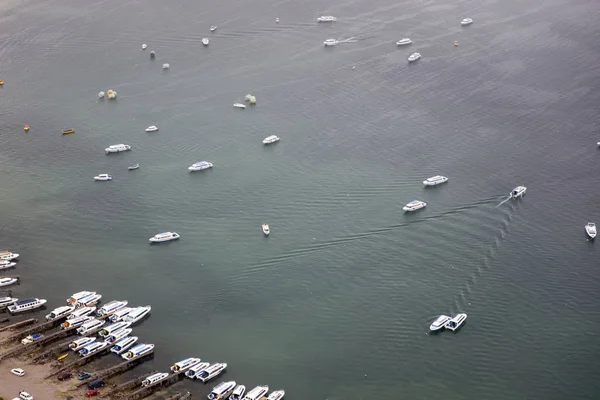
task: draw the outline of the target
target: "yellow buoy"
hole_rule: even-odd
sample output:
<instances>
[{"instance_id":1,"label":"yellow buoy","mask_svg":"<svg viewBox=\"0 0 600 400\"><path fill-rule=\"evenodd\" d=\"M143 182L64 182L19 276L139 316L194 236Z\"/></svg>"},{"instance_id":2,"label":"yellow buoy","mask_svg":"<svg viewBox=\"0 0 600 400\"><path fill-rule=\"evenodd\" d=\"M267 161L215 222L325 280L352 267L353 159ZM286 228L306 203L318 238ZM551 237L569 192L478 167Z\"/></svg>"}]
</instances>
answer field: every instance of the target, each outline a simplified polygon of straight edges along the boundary
<instances>
[{"instance_id":1,"label":"yellow buoy","mask_svg":"<svg viewBox=\"0 0 600 400\"><path fill-rule=\"evenodd\" d=\"M29 125L25 125L24 127L24 131L29 131L30 129Z\"/></svg>"},{"instance_id":2,"label":"yellow buoy","mask_svg":"<svg viewBox=\"0 0 600 400\"><path fill-rule=\"evenodd\" d=\"M4 81L2 80L0 80L0 86L4 84Z\"/></svg>"}]
</instances>

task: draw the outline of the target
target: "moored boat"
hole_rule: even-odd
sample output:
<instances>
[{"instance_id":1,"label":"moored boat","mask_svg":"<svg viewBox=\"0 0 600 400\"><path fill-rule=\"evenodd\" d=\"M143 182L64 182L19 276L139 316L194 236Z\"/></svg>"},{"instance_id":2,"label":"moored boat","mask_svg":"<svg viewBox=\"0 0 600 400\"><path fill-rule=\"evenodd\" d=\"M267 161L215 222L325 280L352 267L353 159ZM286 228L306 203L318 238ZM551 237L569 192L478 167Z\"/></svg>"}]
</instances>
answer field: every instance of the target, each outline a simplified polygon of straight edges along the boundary
<instances>
[{"instance_id":1,"label":"moored boat","mask_svg":"<svg viewBox=\"0 0 600 400\"><path fill-rule=\"evenodd\" d=\"M595 223L591 222L588 222L588 224L586 224L585 229L587 234L592 240L596 237L597 233L597 231Z\"/></svg>"},{"instance_id":2,"label":"moored boat","mask_svg":"<svg viewBox=\"0 0 600 400\"><path fill-rule=\"evenodd\" d=\"M406 212L410 212L418 210L423 208L427 205L425 202L418 200L413 200L404 206L403 209Z\"/></svg>"},{"instance_id":3,"label":"moored boat","mask_svg":"<svg viewBox=\"0 0 600 400\"><path fill-rule=\"evenodd\" d=\"M126 337L128 337L128 335L132 333L133 329L129 328L123 328L125 329L120 329L114 332L109 336L105 339L105 341L111 344L111 345Z\"/></svg>"},{"instance_id":4,"label":"moored boat","mask_svg":"<svg viewBox=\"0 0 600 400\"><path fill-rule=\"evenodd\" d=\"M445 326L447 322L451 320L452 319L448 316L444 315L440 315L434 320L430 326L430 331L436 331L441 329Z\"/></svg>"},{"instance_id":5,"label":"moored boat","mask_svg":"<svg viewBox=\"0 0 600 400\"><path fill-rule=\"evenodd\" d=\"M243 397L245 393L246 387L243 385L238 385L233 391L231 395L229 396L229 400L241 400Z\"/></svg>"},{"instance_id":6,"label":"moored boat","mask_svg":"<svg viewBox=\"0 0 600 400\"><path fill-rule=\"evenodd\" d=\"M56 320L61 318L66 317L72 312L75 310L75 306L61 306L56 308L51 312L51 313L45 316L46 320L50 321L52 320Z\"/></svg>"},{"instance_id":7,"label":"moored boat","mask_svg":"<svg viewBox=\"0 0 600 400\"><path fill-rule=\"evenodd\" d=\"M23 312L35 309L43 306L47 301L46 299L30 298L25 298L27 299L22 299L9 306L8 307L8 311L12 314Z\"/></svg>"},{"instance_id":8,"label":"moored boat","mask_svg":"<svg viewBox=\"0 0 600 400\"><path fill-rule=\"evenodd\" d=\"M90 356L99 352L107 348L110 344L105 342L96 342L84 347L78 352L81 357L85 357Z\"/></svg>"},{"instance_id":9,"label":"moored boat","mask_svg":"<svg viewBox=\"0 0 600 400\"><path fill-rule=\"evenodd\" d=\"M143 380L141 386L143 387L150 386L159 382L163 380L170 375L167 373L160 373L160 372L149 376Z\"/></svg>"},{"instance_id":10,"label":"moored boat","mask_svg":"<svg viewBox=\"0 0 600 400\"><path fill-rule=\"evenodd\" d=\"M85 307L77 308L67 316L67 319L72 319L77 317L84 316L91 314L96 310L96 306L87 307L83 306Z\"/></svg>"},{"instance_id":11,"label":"moored boat","mask_svg":"<svg viewBox=\"0 0 600 400\"><path fill-rule=\"evenodd\" d=\"M0 307L5 307L13 304L19 300L18 298L6 297L0 297Z\"/></svg>"},{"instance_id":12,"label":"moored boat","mask_svg":"<svg viewBox=\"0 0 600 400\"><path fill-rule=\"evenodd\" d=\"M76 293L75 293L70 297L66 300L68 304L73 304L77 303L80 299L87 297L92 294L96 294L96 292L88 291L81 291Z\"/></svg>"},{"instance_id":13,"label":"moored boat","mask_svg":"<svg viewBox=\"0 0 600 400\"><path fill-rule=\"evenodd\" d=\"M149 239L150 244L151 243L157 243L169 241L174 240L176 240L180 238L179 234L175 232L163 232L165 233L160 233Z\"/></svg>"},{"instance_id":14,"label":"moored boat","mask_svg":"<svg viewBox=\"0 0 600 400\"><path fill-rule=\"evenodd\" d=\"M96 337L81 337L79 338L74 340L69 344L69 348L74 351L78 351L84 347L96 341Z\"/></svg>"},{"instance_id":15,"label":"moored boat","mask_svg":"<svg viewBox=\"0 0 600 400\"><path fill-rule=\"evenodd\" d=\"M445 328L454 331L458 330L465 322L467 318L467 314L463 313L459 313L454 316L451 320L446 323Z\"/></svg>"},{"instance_id":16,"label":"moored boat","mask_svg":"<svg viewBox=\"0 0 600 400\"><path fill-rule=\"evenodd\" d=\"M281 138L275 135L272 135L267 137L261 142L264 144L271 144L279 141L280 139Z\"/></svg>"},{"instance_id":17,"label":"moored boat","mask_svg":"<svg viewBox=\"0 0 600 400\"><path fill-rule=\"evenodd\" d=\"M94 319L89 320L84 323L78 328L77 329L77 333L84 336L88 334L92 333L96 331L106 323L106 322L107 321L98 319L92 318Z\"/></svg>"},{"instance_id":18,"label":"moored boat","mask_svg":"<svg viewBox=\"0 0 600 400\"><path fill-rule=\"evenodd\" d=\"M210 400L215 400L226 399L232 392L236 385L236 381L226 381L218 384L214 387L207 397Z\"/></svg>"},{"instance_id":19,"label":"moored boat","mask_svg":"<svg viewBox=\"0 0 600 400\"><path fill-rule=\"evenodd\" d=\"M138 337L134 336L128 337L130 336L123 338L113 345L110 351L118 355L119 355L128 349L136 343L138 339Z\"/></svg>"},{"instance_id":20,"label":"moored boat","mask_svg":"<svg viewBox=\"0 0 600 400\"><path fill-rule=\"evenodd\" d=\"M11 251L2 250L1 252L0 250L0 260L2 260L11 261L19 258L20 255L21 254L9 252Z\"/></svg>"},{"instance_id":21,"label":"moored boat","mask_svg":"<svg viewBox=\"0 0 600 400\"><path fill-rule=\"evenodd\" d=\"M109 317L110 321L113 322L118 322L122 320L128 313L134 309L135 308L133 308L126 307L119 310Z\"/></svg>"},{"instance_id":22,"label":"moored boat","mask_svg":"<svg viewBox=\"0 0 600 400\"><path fill-rule=\"evenodd\" d=\"M140 321L148 315L152 309L150 305L145 306L141 306L134 309L130 311L127 315L123 317L123 321L121 322L131 325L133 325Z\"/></svg>"},{"instance_id":23,"label":"moored boat","mask_svg":"<svg viewBox=\"0 0 600 400\"><path fill-rule=\"evenodd\" d=\"M210 363L206 362L202 362L198 364L191 367L185 372L185 376L191 379L196 379L196 375L206 368L210 366Z\"/></svg>"},{"instance_id":24,"label":"moored boat","mask_svg":"<svg viewBox=\"0 0 600 400\"><path fill-rule=\"evenodd\" d=\"M285 393L285 391L283 390L275 390L277 391L273 391L268 397L267 400L280 400L284 397Z\"/></svg>"},{"instance_id":25,"label":"moored boat","mask_svg":"<svg viewBox=\"0 0 600 400\"><path fill-rule=\"evenodd\" d=\"M177 373L185 371L190 368L200 363L202 359L198 358L187 358L175 363L175 364L170 367L170 369L173 373Z\"/></svg>"},{"instance_id":26,"label":"moored boat","mask_svg":"<svg viewBox=\"0 0 600 400\"><path fill-rule=\"evenodd\" d=\"M510 196L514 199L524 196L526 192L527 188L524 186L517 186L511 191Z\"/></svg>"},{"instance_id":27,"label":"moored boat","mask_svg":"<svg viewBox=\"0 0 600 400\"><path fill-rule=\"evenodd\" d=\"M126 360L130 360L134 358L148 354L152 352L154 348L154 344L150 344L142 343L144 344L139 344L133 347L125 353L121 355L122 358Z\"/></svg>"},{"instance_id":28,"label":"moored boat","mask_svg":"<svg viewBox=\"0 0 600 400\"><path fill-rule=\"evenodd\" d=\"M426 186L433 186L441 184L448 182L448 178L444 176L437 175L426 179L423 183Z\"/></svg>"},{"instance_id":29,"label":"moored boat","mask_svg":"<svg viewBox=\"0 0 600 400\"><path fill-rule=\"evenodd\" d=\"M97 305L100 301L102 297L102 295L97 293L92 295L91 295L81 299L76 303L75 302L75 306L76 308L85 307L91 307Z\"/></svg>"},{"instance_id":30,"label":"moored boat","mask_svg":"<svg viewBox=\"0 0 600 400\"><path fill-rule=\"evenodd\" d=\"M128 303L127 299L123 301L113 300L98 309L97 314L98 317L105 317L109 316L113 314L119 310L126 307Z\"/></svg>"},{"instance_id":31,"label":"moored boat","mask_svg":"<svg viewBox=\"0 0 600 400\"><path fill-rule=\"evenodd\" d=\"M5 260L0 260L0 270L2 270L12 268L16 266L18 264L16 263L11 261Z\"/></svg>"},{"instance_id":32,"label":"moored boat","mask_svg":"<svg viewBox=\"0 0 600 400\"><path fill-rule=\"evenodd\" d=\"M8 286L14 284L18 282L18 280L17 278L7 277L3 277L5 278L0 278L0 287L4 286Z\"/></svg>"},{"instance_id":33,"label":"moored boat","mask_svg":"<svg viewBox=\"0 0 600 400\"><path fill-rule=\"evenodd\" d=\"M69 329L73 328L78 327L89 321L94 319L94 318L88 315L82 315L84 316L80 316L73 318L69 318L64 322L61 325L61 329Z\"/></svg>"},{"instance_id":34,"label":"moored boat","mask_svg":"<svg viewBox=\"0 0 600 400\"><path fill-rule=\"evenodd\" d=\"M222 373L226 369L227 365L226 363L215 363L196 374L196 378L202 381L202 382L206 382L216 377Z\"/></svg>"},{"instance_id":35,"label":"moored boat","mask_svg":"<svg viewBox=\"0 0 600 400\"><path fill-rule=\"evenodd\" d=\"M259 386L255 387L249 391L243 399L244 400L259 400L263 398L268 392L269 390L269 386L265 385L263 386Z\"/></svg>"},{"instance_id":36,"label":"moored boat","mask_svg":"<svg viewBox=\"0 0 600 400\"><path fill-rule=\"evenodd\" d=\"M100 336L105 338L109 336L115 332L121 329L123 329L128 327L132 324L130 322L122 321L114 323L113 323L105 327L98 333L99 335Z\"/></svg>"}]
</instances>

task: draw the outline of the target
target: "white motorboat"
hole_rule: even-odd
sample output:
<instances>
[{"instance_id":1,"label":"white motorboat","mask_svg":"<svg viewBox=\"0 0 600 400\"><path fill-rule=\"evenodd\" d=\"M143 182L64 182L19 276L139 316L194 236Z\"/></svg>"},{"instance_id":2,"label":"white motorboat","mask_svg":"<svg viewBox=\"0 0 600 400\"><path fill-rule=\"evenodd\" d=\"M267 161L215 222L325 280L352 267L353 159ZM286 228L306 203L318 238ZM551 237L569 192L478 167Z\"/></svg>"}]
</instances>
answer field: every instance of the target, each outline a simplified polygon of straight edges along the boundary
<instances>
[{"instance_id":1,"label":"white motorboat","mask_svg":"<svg viewBox=\"0 0 600 400\"><path fill-rule=\"evenodd\" d=\"M276 136L277 135L272 135L267 137L261 142L264 144L269 144L277 142L280 140L280 137Z\"/></svg>"},{"instance_id":2,"label":"white motorboat","mask_svg":"<svg viewBox=\"0 0 600 400\"><path fill-rule=\"evenodd\" d=\"M231 392L236 386L236 381L226 381L220 383L214 387L207 397L210 400L216 400L225 399L229 396Z\"/></svg>"},{"instance_id":3,"label":"white motorboat","mask_svg":"<svg viewBox=\"0 0 600 400\"><path fill-rule=\"evenodd\" d=\"M268 397L267 400L280 400L284 397L285 393L285 391L283 390L275 390L277 391L273 391Z\"/></svg>"},{"instance_id":4,"label":"white motorboat","mask_svg":"<svg viewBox=\"0 0 600 400\"><path fill-rule=\"evenodd\" d=\"M129 361L130 360L134 358L148 354L152 352L154 348L154 344L147 344L143 343L145 344L139 344L133 347L128 351L120 356L122 357L122 358Z\"/></svg>"},{"instance_id":5,"label":"white motorboat","mask_svg":"<svg viewBox=\"0 0 600 400\"><path fill-rule=\"evenodd\" d=\"M110 346L110 344L106 342L95 342L85 347L84 347L78 352L81 357L87 357L97 353L103 350L109 346Z\"/></svg>"},{"instance_id":6,"label":"white motorboat","mask_svg":"<svg viewBox=\"0 0 600 400\"><path fill-rule=\"evenodd\" d=\"M321 16L317 18L317 22L336 22L338 19L336 17L332 16Z\"/></svg>"},{"instance_id":7,"label":"white motorboat","mask_svg":"<svg viewBox=\"0 0 600 400\"><path fill-rule=\"evenodd\" d=\"M113 323L103 328L98 334L102 337L106 338L111 335L118 330L126 328L132 325L132 324L133 323L124 321L119 321L121 322Z\"/></svg>"},{"instance_id":8,"label":"white motorboat","mask_svg":"<svg viewBox=\"0 0 600 400\"><path fill-rule=\"evenodd\" d=\"M80 299L87 297L92 294L96 294L96 292L88 291L83 291L75 293L65 301L69 304L75 305L73 304L77 303Z\"/></svg>"},{"instance_id":9,"label":"white motorboat","mask_svg":"<svg viewBox=\"0 0 600 400\"><path fill-rule=\"evenodd\" d=\"M163 232L165 233L160 233L149 239L149 242L154 243L164 242L174 240L176 240L180 238L179 234L175 232Z\"/></svg>"},{"instance_id":10,"label":"white motorboat","mask_svg":"<svg viewBox=\"0 0 600 400\"><path fill-rule=\"evenodd\" d=\"M95 182L96 181L108 181L112 180L112 176L108 174L100 174L94 177Z\"/></svg>"},{"instance_id":11,"label":"white motorboat","mask_svg":"<svg viewBox=\"0 0 600 400\"><path fill-rule=\"evenodd\" d=\"M155 126L150 126L144 130L147 132L154 132L160 130Z\"/></svg>"},{"instance_id":12,"label":"white motorboat","mask_svg":"<svg viewBox=\"0 0 600 400\"><path fill-rule=\"evenodd\" d=\"M438 175L426 179L423 183L426 186L433 186L441 184L448 182L448 178L444 176L440 176Z\"/></svg>"},{"instance_id":13,"label":"white motorboat","mask_svg":"<svg viewBox=\"0 0 600 400\"><path fill-rule=\"evenodd\" d=\"M409 38L403 38L396 42L397 46L401 46L411 44L412 42L413 41Z\"/></svg>"},{"instance_id":14,"label":"white motorboat","mask_svg":"<svg viewBox=\"0 0 600 400\"><path fill-rule=\"evenodd\" d=\"M469 25L473 23L473 19L470 18L466 18L461 21L461 25Z\"/></svg>"},{"instance_id":15,"label":"white motorboat","mask_svg":"<svg viewBox=\"0 0 600 400\"><path fill-rule=\"evenodd\" d=\"M235 108L245 109L246 107L246 105L241 103L234 103L233 106Z\"/></svg>"},{"instance_id":16,"label":"white motorboat","mask_svg":"<svg viewBox=\"0 0 600 400\"><path fill-rule=\"evenodd\" d=\"M206 362L202 362L190 368L185 372L185 376L191 379L196 379L196 375L206 368L210 366L210 363Z\"/></svg>"},{"instance_id":17,"label":"white motorboat","mask_svg":"<svg viewBox=\"0 0 600 400\"><path fill-rule=\"evenodd\" d=\"M159 382L163 380L170 375L167 373L160 373L160 372L149 376L143 380L141 386L143 387L150 386Z\"/></svg>"},{"instance_id":18,"label":"white motorboat","mask_svg":"<svg viewBox=\"0 0 600 400\"><path fill-rule=\"evenodd\" d=\"M202 43L204 46L208 46L209 44L209 40L208 38L204 38L202 39Z\"/></svg>"},{"instance_id":19,"label":"white motorboat","mask_svg":"<svg viewBox=\"0 0 600 400\"><path fill-rule=\"evenodd\" d=\"M243 397L245 393L246 387L243 385L238 385L233 391L231 395L229 396L229 400L242 400Z\"/></svg>"},{"instance_id":20,"label":"white motorboat","mask_svg":"<svg viewBox=\"0 0 600 400\"><path fill-rule=\"evenodd\" d=\"M445 328L450 330L455 331L461 327L465 322L467 318L467 314L463 313L459 313L454 316L451 320L446 323Z\"/></svg>"},{"instance_id":21,"label":"white motorboat","mask_svg":"<svg viewBox=\"0 0 600 400\"><path fill-rule=\"evenodd\" d=\"M13 252L2 250L4 251L0 251L0 260L2 260L11 261L16 259L19 258L20 254L16 253L11 253Z\"/></svg>"},{"instance_id":22,"label":"white motorboat","mask_svg":"<svg viewBox=\"0 0 600 400\"><path fill-rule=\"evenodd\" d=\"M175 364L170 367L170 369L173 373L177 373L182 372L200 363L202 359L198 358L187 358L175 363Z\"/></svg>"},{"instance_id":23,"label":"white motorboat","mask_svg":"<svg viewBox=\"0 0 600 400\"><path fill-rule=\"evenodd\" d=\"M416 52L412 54L408 57L408 61L410 62L413 62L419 60L421 58L421 54L417 52Z\"/></svg>"},{"instance_id":24,"label":"white motorboat","mask_svg":"<svg viewBox=\"0 0 600 400\"><path fill-rule=\"evenodd\" d=\"M268 392L269 390L269 386L265 385L263 386L259 386L255 387L249 391L243 399L244 400L259 400L263 398Z\"/></svg>"},{"instance_id":25,"label":"white motorboat","mask_svg":"<svg viewBox=\"0 0 600 400\"><path fill-rule=\"evenodd\" d=\"M270 233L270 229L269 225L265 223L266 224L262 224L262 230L264 234L268 236Z\"/></svg>"},{"instance_id":26,"label":"white motorboat","mask_svg":"<svg viewBox=\"0 0 600 400\"><path fill-rule=\"evenodd\" d=\"M133 325L140 321L141 320L149 314L151 310L151 306L147 305L148 306L144 306L138 307L129 312L123 319L123 322L128 324Z\"/></svg>"},{"instance_id":27,"label":"white motorboat","mask_svg":"<svg viewBox=\"0 0 600 400\"><path fill-rule=\"evenodd\" d=\"M128 170L135 170L139 169L140 166L139 163L137 164L135 164L128 167Z\"/></svg>"},{"instance_id":28,"label":"white motorboat","mask_svg":"<svg viewBox=\"0 0 600 400\"><path fill-rule=\"evenodd\" d=\"M406 212L412 212L423 208L427 205L425 202L418 200L413 200L404 206L403 209Z\"/></svg>"},{"instance_id":29,"label":"white motorboat","mask_svg":"<svg viewBox=\"0 0 600 400\"><path fill-rule=\"evenodd\" d=\"M4 286L8 286L14 284L18 282L18 278L6 277L4 278L0 278L0 287Z\"/></svg>"},{"instance_id":30,"label":"white motorboat","mask_svg":"<svg viewBox=\"0 0 600 400\"><path fill-rule=\"evenodd\" d=\"M94 294L87 297L83 298L75 304L76 309L77 308L84 307L88 307L95 306L101 300L102 296L101 294Z\"/></svg>"},{"instance_id":31,"label":"white motorboat","mask_svg":"<svg viewBox=\"0 0 600 400\"><path fill-rule=\"evenodd\" d=\"M275 21L277 24L281 21L280 20L278 16L275 20Z\"/></svg>"},{"instance_id":32,"label":"white motorboat","mask_svg":"<svg viewBox=\"0 0 600 400\"><path fill-rule=\"evenodd\" d=\"M82 316L86 316L93 313L96 309L95 305L90 307L85 307L77 308L72 312L69 314L67 318L70 319Z\"/></svg>"},{"instance_id":33,"label":"white motorboat","mask_svg":"<svg viewBox=\"0 0 600 400\"><path fill-rule=\"evenodd\" d=\"M104 320L96 319L94 318L84 323L78 328L77 329L77 333L84 336L88 334L92 333L96 331L106 323L106 321Z\"/></svg>"},{"instance_id":34,"label":"white motorboat","mask_svg":"<svg viewBox=\"0 0 600 400\"><path fill-rule=\"evenodd\" d=\"M518 186L512 190L510 194L510 196L514 199L524 196L527 190L525 186Z\"/></svg>"},{"instance_id":35,"label":"white motorboat","mask_svg":"<svg viewBox=\"0 0 600 400\"><path fill-rule=\"evenodd\" d=\"M217 30L218 26L216 25L212 25L210 28L210 32L213 32Z\"/></svg>"},{"instance_id":36,"label":"white motorboat","mask_svg":"<svg viewBox=\"0 0 600 400\"><path fill-rule=\"evenodd\" d=\"M112 153L117 153L131 150L131 146L130 145L122 144L115 144L117 145L112 145L105 149L105 151L107 154Z\"/></svg>"},{"instance_id":37,"label":"white motorboat","mask_svg":"<svg viewBox=\"0 0 600 400\"><path fill-rule=\"evenodd\" d=\"M205 161L201 161L193 164L188 168L188 170L193 172L195 171L199 171L211 168L213 167L213 164L210 162Z\"/></svg>"},{"instance_id":38,"label":"white motorboat","mask_svg":"<svg viewBox=\"0 0 600 400\"><path fill-rule=\"evenodd\" d=\"M8 269L13 267L17 265L17 263L6 260L0 260L0 270Z\"/></svg>"},{"instance_id":39,"label":"white motorboat","mask_svg":"<svg viewBox=\"0 0 600 400\"><path fill-rule=\"evenodd\" d=\"M8 311L12 314L32 310L43 306L47 301L46 299L30 298L19 300L14 303L8 307Z\"/></svg>"},{"instance_id":40,"label":"white motorboat","mask_svg":"<svg viewBox=\"0 0 600 400\"><path fill-rule=\"evenodd\" d=\"M112 322L118 322L122 320L129 312L133 310L133 308L126 307L117 311L112 315L108 319Z\"/></svg>"},{"instance_id":41,"label":"white motorboat","mask_svg":"<svg viewBox=\"0 0 600 400\"><path fill-rule=\"evenodd\" d=\"M82 337L72 341L69 345L69 348L74 351L78 351L84 347L96 341L96 337Z\"/></svg>"},{"instance_id":42,"label":"white motorboat","mask_svg":"<svg viewBox=\"0 0 600 400\"><path fill-rule=\"evenodd\" d=\"M600 142L597 142L597 146L600 147Z\"/></svg>"},{"instance_id":43,"label":"white motorboat","mask_svg":"<svg viewBox=\"0 0 600 400\"><path fill-rule=\"evenodd\" d=\"M124 328L126 329L120 329L114 332L109 336L104 340L112 345L124 338L128 337L128 335L132 333L133 329L129 328Z\"/></svg>"},{"instance_id":44,"label":"white motorboat","mask_svg":"<svg viewBox=\"0 0 600 400\"><path fill-rule=\"evenodd\" d=\"M594 239L596 236L597 235L597 231L595 223L591 222L589 222L585 227L586 232L588 236L592 239Z\"/></svg>"},{"instance_id":45,"label":"white motorboat","mask_svg":"<svg viewBox=\"0 0 600 400\"><path fill-rule=\"evenodd\" d=\"M18 301L18 298L6 297L0 297L0 307L5 307L13 304Z\"/></svg>"},{"instance_id":46,"label":"white motorboat","mask_svg":"<svg viewBox=\"0 0 600 400\"><path fill-rule=\"evenodd\" d=\"M88 315L83 315L85 316L80 316L72 318L68 318L66 321L61 324L61 329L69 329L81 326L83 324L94 319L94 318Z\"/></svg>"},{"instance_id":47,"label":"white motorboat","mask_svg":"<svg viewBox=\"0 0 600 400\"><path fill-rule=\"evenodd\" d=\"M136 343L138 339L138 337L134 336L132 337L126 337L114 344L110 351L118 355L119 355L128 349Z\"/></svg>"},{"instance_id":48,"label":"white motorboat","mask_svg":"<svg viewBox=\"0 0 600 400\"><path fill-rule=\"evenodd\" d=\"M202 381L202 382L206 382L214 378L222 373L226 369L227 365L226 363L215 363L196 374L196 378Z\"/></svg>"},{"instance_id":49,"label":"white motorboat","mask_svg":"<svg viewBox=\"0 0 600 400\"><path fill-rule=\"evenodd\" d=\"M147 44L142 44L141 48L142 50L146 50L147 48Z\"/></svg>"},{"instance_id":50,"label":"white motorboat","mask_svg":"<svg viewBox=\"0 0 600 400\"><path fill-rule=\"evenodd\" d=\"M50 321L59 319L68 316L72 312L75 310L75 306L61 306L56 308L51 312L51 313L45 316L46 320Z\"/></svg>"},{"instance_id":51,"label":"white motorboat","mask_svg":"<svg viewBox=\"0 0 600 400\"><path fill-rule=\"evenodd\" d=\"M430 326L430 331L436 331L441 329L452 319L448 316L444 315L440 315L434 320Z\"/></svg>"},{"instance_id":52,"label":"white motorboat","mask_svg":"<svg viewBox=\"0 0 600 400\"><path fill-rule=\"evenodd\" d=\"M170 68L170 64L169 63L165 63L162 65L162 69L165 70L169 69Z\"/></svg>"},{"instance_id":53,"label":"white motorboat","mask_svg":"<svg viewBox=\"0 0 600 400\"><path fill-rule=\"evenodd\" d=\"M339 41L335 39L328 39L323 42L324 46L328 47L329 46L335 46L339 44Z\"/></svg>"},{"instance_id":54,"label":"white motorboat","mask_svg":"<svg viewBox=\"0 0 600 400\"><path fill-rule=\"evenodd\" d=\"M113 314L121 309L126 307L128 303L127 299L123 301L114 300L110 302L101 307L100 308L97 312L97 316L100 317L105 317L109 316Z\"/></svg>"}]
</instances>

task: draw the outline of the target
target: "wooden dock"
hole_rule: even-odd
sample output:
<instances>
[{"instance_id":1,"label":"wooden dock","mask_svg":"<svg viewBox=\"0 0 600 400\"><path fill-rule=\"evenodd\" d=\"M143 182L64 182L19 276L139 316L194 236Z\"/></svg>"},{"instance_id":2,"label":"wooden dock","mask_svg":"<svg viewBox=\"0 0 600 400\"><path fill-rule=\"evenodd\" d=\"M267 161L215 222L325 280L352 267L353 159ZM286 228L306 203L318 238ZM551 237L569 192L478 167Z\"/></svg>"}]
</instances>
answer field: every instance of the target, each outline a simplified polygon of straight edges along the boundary
<instances>
[{"instance_id":1,"label":"wooden dock","mask_svg":"<svg viewBox=\"0 0 600 400\"><path fill-rule=\"evenodd\" d=\"M70 329L62 330L54 333L50 335L44 337L32 343L25 345L20 344L10 349L2 355L2 358L13 357L27 352L36 350L49 343L61 338L67 337L77 332L75 328Z\"/></svg>"},{"instance_id":2,"label":"wooden dock","mask_svg":"<svg viewBox=\"0 0 600 400\"><path fill-rule=\"evenodd\" d=\"M153 357L153 352L134 359L125 361L121 363L116 365L97 372L93 373L91 377L87 379L81 381L75 386L78 388L85 385L89 382L97 379L101 379L105 380L120 374L126 371L131 369ZM143 376L151 375L160 371L155 371Z\"/></svg>"},{"instance_id":3,"label":"wooden dock","mask_svg":"<svg viewBox=\"0 0 600 400\"><path fill-rule=\"evenodd\" d=\"M36 323L37 321L38 323L38 319L34 318L33 318L25 320L0 328L0 332L9 330L13 330Z\"/></svg>"},{"instance_id":4,"label":"wooden dock","mask_svg":"<svg viewBox=\"0 0 600 400\"><path fill-rule=\"evenodd\" d=\"M165 400L186 400L191 398L191 394L192 393L188 392L182 394L181 392L178 392L166 398Z\"/></svg>"},{"instance_id":5,"label":"wooden dock","mask_svg":"<svg viewBox=\"0 0 600 400\"><path fill-rule=\"evenodd\" d=\"M181 371L177 373L171 374L162 380L155 383L149 386L144 387L140 388L129 394L128 393L127 400L136 400L144 398L159 390L167 387L183 379L185 375L185 371Z\"/></svg>"}]
</instances>

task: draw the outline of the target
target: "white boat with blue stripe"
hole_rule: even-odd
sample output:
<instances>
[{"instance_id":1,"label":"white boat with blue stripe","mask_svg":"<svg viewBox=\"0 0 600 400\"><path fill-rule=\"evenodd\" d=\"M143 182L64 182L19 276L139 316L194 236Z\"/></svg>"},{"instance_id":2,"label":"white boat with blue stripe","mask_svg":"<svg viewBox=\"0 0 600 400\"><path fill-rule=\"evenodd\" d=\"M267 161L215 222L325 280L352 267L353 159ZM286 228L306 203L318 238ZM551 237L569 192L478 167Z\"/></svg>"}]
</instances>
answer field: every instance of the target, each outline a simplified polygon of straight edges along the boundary
<instances>
[{"instance_id":1,"label":"white boat with blue stripe","mask_svg":"<svg viewBox=\"0 0 600 400\"><path fill-rule=\"evenodd\" d=\"M426 179L423 183L426 186L434 186L448 182L448 178L444 176L437 175Z\"/></svg>"}]
</instances>

